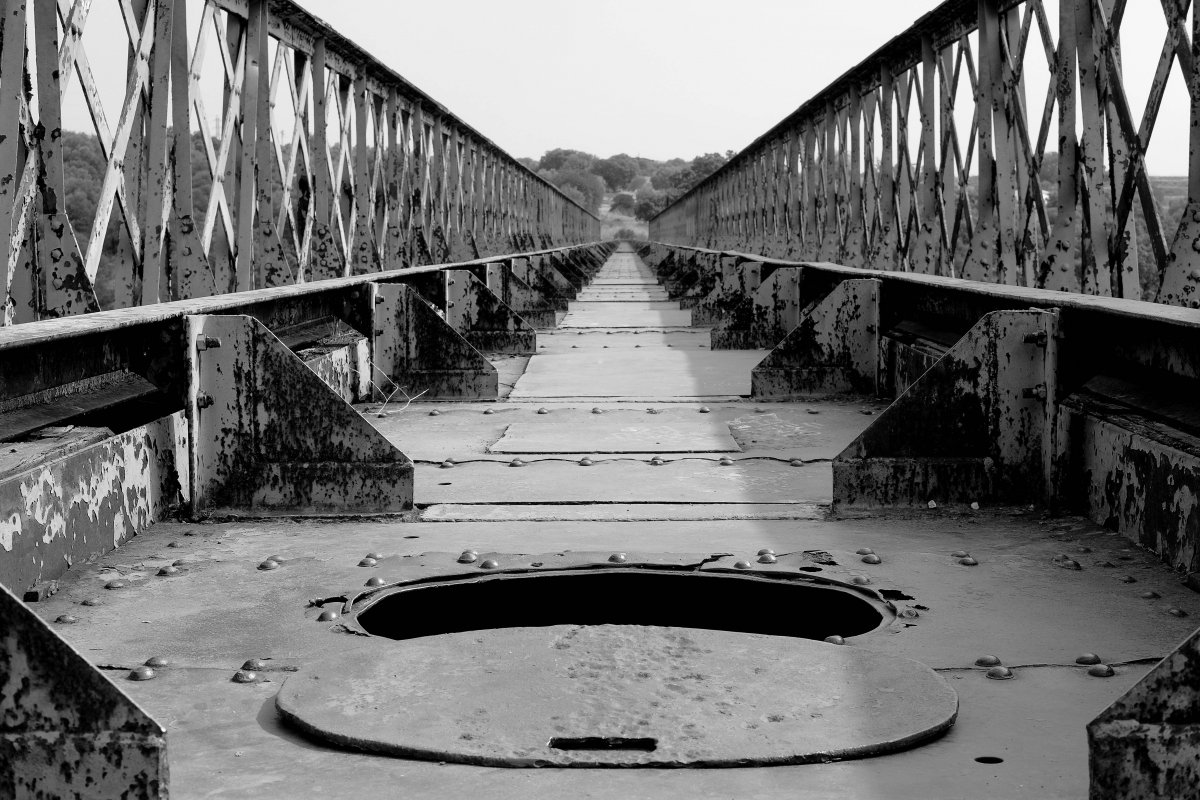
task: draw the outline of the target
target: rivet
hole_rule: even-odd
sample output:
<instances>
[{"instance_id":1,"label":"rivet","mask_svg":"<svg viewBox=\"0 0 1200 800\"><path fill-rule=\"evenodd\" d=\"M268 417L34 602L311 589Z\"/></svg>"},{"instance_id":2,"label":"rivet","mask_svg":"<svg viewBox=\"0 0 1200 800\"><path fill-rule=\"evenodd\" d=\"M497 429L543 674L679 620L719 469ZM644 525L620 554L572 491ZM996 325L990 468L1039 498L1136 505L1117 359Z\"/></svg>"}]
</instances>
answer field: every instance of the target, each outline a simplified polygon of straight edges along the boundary
<instances>
[{"instance_id":1,"label":"rivet","mask_svg":"<svg viewBox=\"0 0 1200 800\"><path fill-rule=\"evenodd\" d=\"M87 598L81 601L81 605L90 607L99 606L103 605L103 601L99 598Z\"/></svg>"},{"instance_id":2,"label":"rivet","mask_svg":"<svg viewBox=\"0 0 1200 800\"><path fill-rule=\"evenodd\" d=\"M873 415L874 411L870 409L861 409L860 413L864 415Z\"/></svg>"},{"instance_id":3,"label":"rivet","mask_svg":"<svg viewBox=\"0 0 1200 800\"><path fill-rule=\"evenodd\" d=\"M169 542L166 546L169 548L176 548L180 545L177 541L171 541L173 542Z\"/></svg>"},{"instance_id":4,"label":"rivet","mask_svg":"<svg viewBox=\"0 0 1200 800\"><path fill-rule=\"evenodd\" d=\"M478 566L482 569L489 570L495 569L499 567L498 561L492 559L488 559L484 561Z\"/></svg>"},{"instance_id":5,"label":"rivet","mask_svg":"<svg viewBox=\"0 0 1200 800\"><path fill-rule=\"evenodd\" d=\"M722 466L731 466L735 463L731 458L726 456L719 459L718 464Z\"/></svg>"},{"instance_id":6,"label":"rivet","mask_svg":"<svg viewBox=\"0 0 1200 800\"><path fill-rule=\"evenodd\" d=\"M544 415L550 413L548 409L547 409L543 407L538 409L537 414L542 415Z\"/></svg>"},{"instance_id":7,"label":"rivet","mask_svg":"<svg viewBox=\"0 0 1200 800\"><path fill-rule=\"evenodd\" d=\"M843 636L837 635L832 635L824 638L824 642L836 645L845 645L845 640Z\"/></svg>"},{"instance_id":8,"label":"rivet","mask_svg":"<svg viewBox=\"0 0 1200 800\"><path fill-rule=\"evenodd\" d=\"M473 550L464 550L457 559L457 563L472 563L476 561L478 557L477 552Z\"/></svg>"},{"instance_id":9,"label":"rivet","mask_svg":"<svg viewBox=\"0 0 1200 800\"><path fill-rule=\"evenodd\" d=\"M454 468L455 464L454 460L447 458L440 464L440 468L445 469Z\"/></svg>"},{"instance_id":10,"label":"rivet","mask_svg":"<svg viewBox=\"0 0 1200 800\"><path fill-rule=\"evenodd\" d=\"M1092 552L1092 548L1086 546L1078 547L1078 552L1086 554Z\"/></svg>"},{"instance_id":11,"label":"rivet","mask_svg":"<svg viewBox=\"0 0 1200 800\"><path fill-rule=\"evenodd\" d=\"M603 410L598 407L594 407L590 410L592 414L603 414L604 412Z\"/></svg>"},{"instance_id":12,"label":"rivet","mask_svg":"<svg viewBox=\"0 0 1200 800\"><path fill-rule=\"evenodd\" d=\"M789 465L793 467L800 467L804 466L804 461L798 458L790 459Z\"/></svg>"},{"instance_id":13,"label":"rivet","mask_svg":"<svg viewBox=\"0 0 1200 800\"><path fill-rule=\"evenodd\" d=\"M491 408L488 408L483 411L484 416L485 415L493 415L495 412L495 410Z\"/></svg>"},{"instance_id":14,"label":"rivet","mask_svg":"<svg viewBox=\"0 0 1200 800\"><path fill-rule=\"evenodd\" d=\"M1090 667L1087 671L1089 676L1103 678L1111 677L1115 674L1115 670L1110 665L1099 663Z\"/></svg>"},{"instance_id":15,"label":"rivet","mask_svg":"<svg viewBox=\"0 0 1200 800\"><path fill-rule=\"evenodd\" d=\"M341 616L337 611L330 609L324 611L318 616L317 621L322 622L329 622L337 619Z\"/></svg>"},{"instance_id":16,"label":"rivet","mask_svg":"<svg viewBox=\"0 0 1200 800\"><path fill-rule=\"evenodd\" d=\"M152 656L143 663L147 666L155 668L162 668L168 666L170 662L168 659L162 656Z\"/></svg>"},{"instance_id":17,"label":"rivet","mask_svg":"<svg viewBox=\"0 0 1200 800\"><path fill-rule=\"evenodd\" d=\"M1149 590L1141 593L1140 597L1143 599L1157 599L1161 597L1161 595L1155 591Z\"/></svg>"},{"instance_id":18,"label":"rivet","mask_svg":"<svg viewBox=\"0 0 1200 800\"><path fill-rule=\"evenodd\" d=\"M178 567L183 566L186 562L182 559L178 559L172 562L171 566Z\"/></svg>"},{"instance_id":19,"label":"rivet","mask_svg":"<svg viewBox=\"0 0 1200 800\"><path fill-rule=\"evenodd\" d=\"M256 658L246 659L241 668L242 670L253 671L257 672L266 669L266 662L262 659Z\"/></svg>"},{"instance_id":20,"label":"rivet","mask_svg":"<svg viewBox=\"0 0 1200 800\"><path fill-rule=\"evenodd\" d=\"M362 567L372 567L376 566L378 562L375 558L368 557L364 557L359 561L357 566Z\"/></svg>"},{"instance_id":21,"label":"rivet","mask_svg":"<svg viewBox=\"0 0 1200 800\"><path fill-rule=\"evenodd\" d=\"M1002 663L1001 659L997 656L988 654L978 657L975 661L975 666L988 667L1000 666Z\"/></svg>"},{"instance_id":22,"label":"rivet","mask_svg":"<svg viewBox=\"0 0 1200 800\"><path fill-rule=\"evenodd\" d=\"M582 466L589 466L593 465L593 461L589 457L582 457L578 463Z\"/></svg>"},{"instance_id":23,"label":"rivet","mask_svg":"<svg viewBox=\"0 0 1200 800\"><path fill-rule=\"evenodd\" d=\"M116 579L106 582L104 589L115 590L124 588L128 586L128 582L122 579Z\"/></svg>"},{"instance_id":24,"label":"rivet","mask_svg":"<svg viewBox=\"0 0 1200 800\"><path fill-rule=\"evenodd\" d=\"M980 504L977 502L973 502L969 505L971 509L977 511L980 509Z\"/></svg>"},{"instance_id":25,"label":"rivet","mask_svg":"<svg viewBox=\"0 0 1200 800\"><path fill-rule=\"evenodd\" d=\"M758 557L759 556L770 554L771 555L775 555L775 551L770 548L761 548L757 553Z\"/></svg>"},{"instance_id":26,"label":"rivet","mask_svg":"<svg viewBox=\"0 0 1200 800\"><path fill-rule=\"evenodd\" d=\"M970 567L977 566L979 562L973 557L968 556L963 558L959 559L958 563L961 565Z\"/></svg>"},{"instance_id":27,"label":"rivet","mask_svg":"<svg viewBox=\"0 0 1200 800\"><path fill-rule=\"evenodd\" d=\"M749 562L744 560L740 560L734 563L734 567L737 569L750 569L751 566Z\"/></svg>"},{"instance_id":28,"label":"rivet","mask_svg":"<svg viewBox=\"0 0 1200 800\"><path fill-rule=\"evenodd\" d=\"M1167 613L1173 616L1181 618L1189 616L1187 612L1177 607L1172 607L1167 609Z\"/></svg>"},{"instance_id":29,"label":"rivet","mask_svg":"<svg viewBox=\"0 0 1200 800\"><path fill-rule=\"evenodd\" d=\"M261 571L267 571L276 569L280 566L279 562L270 559L266 559L258 565L257 569Z\"/></svg>"},{"instance_id":30,"label":"rivet","mask_svg":"<svg viewBox=\"0 0 1200 800\"><path fill-rule=\"evenodd\" d=\"M157 575L166 577L178 575L181 572L178 568L172 565L168 565L160 568L157 572Z\"/></svg>"},{"instance_id":31,"label":"rivet","mask_svg":"<svg viewBox=\"0 0 1200 800\"><path fill-rule=\"evenodd\" d=\"M1051 561L1060 568L1077 571L1082 569L1081 565L1077 562L1064 554L1056 557Z\"/></svg>"},{"instance_id":32,"label":"rivet","mask_svg":"<svg viewBox=\"0 0 1200 800\"><path fill-rule=\"evenodd\" d=\"M389 413L385 411L381 411L375 415L378 418L387 418L389 415Z\"/></svg>"},{"instance_id":33,"label":"rivet","mask_svg":"<svg viewBox=\"0 0 1200 800\"><path fill-rule=\"evenodd\" d=\"M436 409L434 409L428 412L429 417L430 416L438 416L440 415L440 411Z\"/></svg>"},{"instance_id":34,"label":"rivet","mask_svg":"<svg viewBox=\"0 0 1200 800\"><path fill-rule=\"evenodd\" d=\"M144 665L134 668L128 675L128 679L136 681L143 681L150 680L156 677L156 673L154 669L149 666Z\"/></svg>"},{"instance_id":35,"label":"rivet","mask_svg":"<svg viewBox=\"0 0 1200 800\"><path fill-rule=\"evenodd\" d=\"M820 414L819 410L813 409L807 409L807 413L813 415Z\"/></svg>"},{"instance_id":36,"label":"rivet","mask_svg":"<svg viewBox=\"0 0 1200 800\"><path fill-rule=\"evenodd\" d=\"M623 552L615 552L609 556L608 561L614 563L625 563L627 559L627 554Z\"/></svg>"},{"instance_id":37,"label":"rivet","mask_svg":"<svg viewBox=\"0 0 1200 800\"><path fill-rule=\"evenodd\" d=\"M1010 668L1002 666L996 666L987 670L986 675L987 678L995 680L1008 680L1013 678L1016 676Z\"/></svg>"},{"instance_id":38,"label":"rivet","mask_svg":"<svg viewBox=\"0 0 1200 800\"><path fill-rule=\"evenodd\" d=\"M932 500L928 500L927 507L930 509L936 509L937 505L936 501Z\"/></svg>"},{"instance_id":39,"label":"rivet","mask_svg":"<svg viewBox=\"0 0 1200 800\"><path fill-rule=\"evenodd\" d=\"M864 547L856 550L856 554L861 555L859 556L874 554L875 551L871 548Z\"/></svg>"},{"instance_id":40,"label":"rivet","mask_svg":"<svg viewBox=\"0 0 1200 800\"><path fill-rule=\"evenodd\" d=\"M963 550L957 550L951 553L951 557L956 558L964 558L970 555L967 551Z\"/></svg>"},{"instance_id":41,"label":"rivet","mask_svg":"<svg viewBox=\"0 0 1200 800\"><path fill-rule=\"evenodd\" d=\"M519 458L514 458L509 464L510 467L523 467L527 465L526 462Z\"/></svg>"},{"instance_id":42,"label":"rivet","mask_svg":"<svg viewBox=\"0 0 1200 800\"><path fill-rule=\"evenodd\" d=\"M920 615L918 610L911 608L904 608L897 615L902 618L909 619L918 618Z\"/></svg>"},{"instance_id":43,"label":"rivet","mask_svg":"<svg viewBox=\"0 0 1200 800\"><path fill-rule=\"evenodd\" d=\"M869 577L860 575L856 575L851 578L851 582L856 585L868 585L872 582Z\"/></svg>"},{"instance_id":44,"label":"rivet","mask_svg":"<svg viewBox=\"0 0 1200 800\"><path fill-rule=\"evenodd\" d=\"M77 617L69 614L61 614L55 620L55 622L61 624L73 624L79 621Z\"/></svg>"},{"instance_id":45,"label":"rivet","mask_svg":"<svg viewBox=\"0 0 1200 800\"><path fill-rule=\"evenodd\" d=\"M258 675L256 671L242 669L236 672L232 678L232 682L244 684L253 683L258 680Z\"/></svg>"},{"instance_id":46,"label":"rivet","mask_svg":"<svg viewBox=\"0 0 1200 800\"><path fill-rule=\"evenodd\" d=\"M758 563L768 564L772 564L777 563L777 558L774 554L768 553L763 553L758 558Z\"/></svg>"},{"instance_id":47,"label":"rivet","mask_svg":"<svg viewBox=\"0 0 1200 800\"><path fill-rule=\"evenodd\" d=\"M1075 663L1081 665L1094 665L1102 663L1099 655L1092 653L1085 653L1076 658Z\"/></svg>"},{"instance_id":48,"label":"rivet","mask_svg":"<svg viewBox=\"0 0 1200 800\"><path fill-rule=\"evenodd\" d=\"M861 558L862 563L865 563L871 565L877 565L881 563L881 560L879 556L874 554L868 554Z\"/></svg>"},{"instance_id":49,"label":"rivet","mask_svg":"<svg viewBox=\"0 0 1200 800\"><path fill-rule=\"evenodd\" d=\"M702 406L699 410L699 413L710 413L710 409L706 406Z\"/></svg>"},{"instance_id":50,"label":"rivet","mask_svg":"<svg viewBox=\"0 0 1200 800\"><path fill-rule=\"evenodd\" d=\"M382 559L383 556L377 552L373 551L365 554L364 558L369 558L378 560Z\"/></svg>"},{"instance_id":51,"label":"rivet","mask_svg":"<svg viewBox=\"0 0 1200 800\"><path fill-rule=\"evenodd\" d=\"M649 462L652 465L659 466L665 463L661 457L656 456L651 458Z\"/></svg>"},{"instance_id":52,"label":"rivet","mask_svg":"<svg viewBox=\"0 0 1200 800\"><path fill-rule=\"evenodd\" d=\"M1136 578L1130 575L1123 575L1118 578L1120 582L1128 584L1136 582Z\"/></svg>"},{"instance_id":53,"label":"rivet","mask_svg":"<svg viewBox=\"0 0 1200 800\"><path fill-rule=\"evenodd\" d=\"M384 580L377 576L373 576L366 581L364 585L368 587L376 587L380 586L384 584Z\"/></svg>"}]
</instances>

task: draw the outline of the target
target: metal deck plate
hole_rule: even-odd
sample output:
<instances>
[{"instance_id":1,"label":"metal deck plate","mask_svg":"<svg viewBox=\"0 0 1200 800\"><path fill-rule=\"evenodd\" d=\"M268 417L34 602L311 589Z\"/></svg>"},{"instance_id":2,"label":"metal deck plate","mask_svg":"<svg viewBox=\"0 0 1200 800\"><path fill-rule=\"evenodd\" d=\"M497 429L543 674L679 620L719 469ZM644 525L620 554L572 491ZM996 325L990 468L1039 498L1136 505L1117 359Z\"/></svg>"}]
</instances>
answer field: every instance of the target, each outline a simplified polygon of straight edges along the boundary
<instances>
[{"instance_id":1,"label":"metal deck plate","mask_svg":"<svg viewBox=\"0 0 1200 800\"><path fill-rule=\"evenodd\" d=\"M596 417L564 423L519 422L510 424L501 439L487 449L494 453L661 453L740 452L741 448L730 434L728 426L716 420L708 420L702 417L686 422L681 420L667 424L646 423L644 414L638 424L614 422L611 417Z\"/></svg>"},{"instance_id":2,"label":"metal deck plate","mask_svg":"<svg viewBox=\"0 0 1200 800\"><path fill-rule=\"evenodd\" d=\"M958 696L938 674L920 662L854 648L792 638L681 628L616 625L562 625L447 634L402 642L380 641L372 658L360 651L304 667L286 681L276 700L285 719L329 743L397 756L502 766L752 766L817 762L877 755L908 748L948 730L957 716ZM567 739L653 740L654 749L562 749L550 746L552 737Z\"/></svg>"}]
</instances>

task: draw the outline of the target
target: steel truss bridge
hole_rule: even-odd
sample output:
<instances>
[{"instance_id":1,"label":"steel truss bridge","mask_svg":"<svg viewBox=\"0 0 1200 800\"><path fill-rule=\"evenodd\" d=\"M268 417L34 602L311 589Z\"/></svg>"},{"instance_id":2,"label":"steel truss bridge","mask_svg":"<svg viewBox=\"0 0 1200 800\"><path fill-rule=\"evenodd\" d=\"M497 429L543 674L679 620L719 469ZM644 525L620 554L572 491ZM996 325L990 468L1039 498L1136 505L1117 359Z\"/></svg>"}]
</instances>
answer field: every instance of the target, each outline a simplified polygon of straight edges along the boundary
<instances>
[{"instance_id":1,"label":"steel truss bridge","mask_svg":"<svg viewBox=\"0 0 1200 800\"><path fill-rule=\"evenodd\" d=\"M798 108L651 222L649 243L601 242L599 220L338 31L287 0L0 0L0 526L0 797L160 797L253 792L284 797L394 791L443 796L792 794L802 784L818 796L1190 797L1200 783L1199 511L1200 295L1200 16L1188 0L948 0ZM95 218L68 214L64 114L86 107L100 155ZM1157 192L1146 161L1161 152L1171 92L1186 97L1187 188L1177 225ZM100 29L128 39L126 80L118 96L104 92L88 50ZM1122 28L1149 17L1162 42L1122 50ZM1126 85L1128 64L1153 65L1144 97Z\"/></svg>"}]
</instances>

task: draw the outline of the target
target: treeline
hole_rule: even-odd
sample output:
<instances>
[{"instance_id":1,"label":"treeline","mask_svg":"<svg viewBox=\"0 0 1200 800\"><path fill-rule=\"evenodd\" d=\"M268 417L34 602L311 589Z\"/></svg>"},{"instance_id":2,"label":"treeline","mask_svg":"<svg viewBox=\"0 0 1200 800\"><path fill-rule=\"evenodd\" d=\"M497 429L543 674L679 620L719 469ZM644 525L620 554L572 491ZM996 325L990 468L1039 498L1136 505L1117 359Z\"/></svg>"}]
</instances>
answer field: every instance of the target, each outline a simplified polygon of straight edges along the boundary
<instances>
[{"instance_id":1,"label":"treeline","mask_svg":"<svg viewBox=\"0 0 1200 800\"><path fill-rule=\"evenodd\" d=\"M585 208L597 213L606 194L613 194L612 210L649 220L725 163L734 155L733 151L700 155L689 161L677 158L663 162L622 153L603 159L582 151L560 148L548 151L539 159L525 158L521 161Z\"/></svg>"}]
</instances>

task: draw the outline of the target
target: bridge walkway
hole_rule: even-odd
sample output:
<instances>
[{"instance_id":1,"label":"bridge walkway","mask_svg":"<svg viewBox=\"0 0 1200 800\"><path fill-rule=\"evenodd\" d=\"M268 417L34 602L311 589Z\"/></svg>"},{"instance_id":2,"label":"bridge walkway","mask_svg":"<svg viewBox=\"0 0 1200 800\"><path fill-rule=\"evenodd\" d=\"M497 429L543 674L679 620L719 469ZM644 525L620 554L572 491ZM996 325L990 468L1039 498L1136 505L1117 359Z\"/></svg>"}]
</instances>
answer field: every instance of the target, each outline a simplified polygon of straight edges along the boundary
<instances>
[{"instance_id":1,"label":"bridge walkway","mask_svg":"<svg viewBox=\"0 0 1200 800\"><path fill-rule=\"evenodd\" d=\"M1081 518L1043 519L1025 508L830 518L830 460L883 406L875 399L855 398L797 403L750 403L749 371L762 352L709 349L707 333L662 292L635 254L617 252L554 330L541 331L535 356L501 360L512 390L503 402L395 402L361 407L365 415L416 462L416 519L259 519L159 524L92 564L72 568L58 594L31 607L48 620L75 617L56 629L168 728L172 796L341 797L352 795L517 798L561 796L718 798L734 796L809 797L1084 797L1088 788L1085 724L1190 632L1191 621L1166 614L1168 607L1190 608L1195 599L1157 559ZM959 720L945 737L910 751L873 759L784 767L705 770L500 769L354 754L316 743L279 722L274 697L291 671L374 641L348 634L339 622L320 622L314 601L359 591L370 576L388 579L455 560L467 548L504 566L530 564L568 551L603 562L614 552L754 560L762 547L782 553L823 552L820 570L838 580L866 579L903 613L888 629L849 640L848 646L921 661L937 670L959 693ZM1117 670L1111 679L1092 678L1074 660L1084 652L1098 653ZM153 655L169 660L155 680L130 683L124 674ZM989 680L975 660L992 653L1014 670L1015 680ZM259 681L241 685L230 678L250 658L264 659ZM642 709L655 736L676 734L652 709ZM527 719L531 737L544 741L551 723ZM500 691L484 711L515 714ZM1064 571L1054 561L1070 553L1084 568ZM968 550L979 565L963 566L953 552ZM861 548L872 548L882 563L864 564ZM781 609L745 608L745 615L775 614ZM279 558L278 569L257 569L271 555ZM175 564L177 574L159 578L159 569Z\"/></svg>"}]
</instances>

